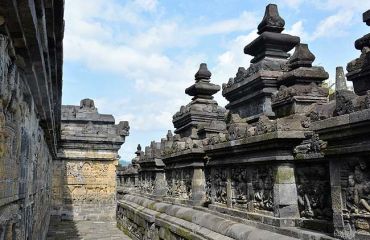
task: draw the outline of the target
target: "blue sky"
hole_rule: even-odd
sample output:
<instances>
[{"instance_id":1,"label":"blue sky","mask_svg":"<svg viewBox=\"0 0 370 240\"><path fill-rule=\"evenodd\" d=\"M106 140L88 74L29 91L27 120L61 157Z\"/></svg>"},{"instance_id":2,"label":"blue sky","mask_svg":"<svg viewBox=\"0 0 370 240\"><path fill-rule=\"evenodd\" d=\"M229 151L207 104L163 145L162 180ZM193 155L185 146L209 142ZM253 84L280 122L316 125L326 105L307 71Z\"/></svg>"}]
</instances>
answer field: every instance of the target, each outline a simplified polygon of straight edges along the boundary
<instances>
[{"instance_id":1,"label":"blue sky","mask_svg":"<svg viewBox=\"0 0 370 240\"><path fill-rule=\"evenodd\" d=\"M211 80L220 85L235 75L239 66L248 67L251 57L243 54L243 48L256 37L256 28L263 16L267 3L278 3L280 14L286 21L285 32L301 37L301 42L308 43L311 50L316 56L315 64L324 66L330 75L330 82L334 80L335 66L344 66L351 60L360 55L353 45L355 40L370 30L362 21L362 12L370 8L370 0L282 0L273 2L258 0L92 0L65 0L65 19L63 97L63 104L78 104L82 98L93 98L100 113L109 113L114 115L117 122L121 120L129 120L131 128L130 134L120 152L122 159L129 160L133 157L138 142L144 147L154 140L159 141L166 133L168 129L173 129L172 116L183 105L187 104L191 98L184 93L184 89L194 83L194 75L201 63L206 61L213 75ZM223 107L227 102L219 92L215 98Z\"/></svg>"}]
</instances>

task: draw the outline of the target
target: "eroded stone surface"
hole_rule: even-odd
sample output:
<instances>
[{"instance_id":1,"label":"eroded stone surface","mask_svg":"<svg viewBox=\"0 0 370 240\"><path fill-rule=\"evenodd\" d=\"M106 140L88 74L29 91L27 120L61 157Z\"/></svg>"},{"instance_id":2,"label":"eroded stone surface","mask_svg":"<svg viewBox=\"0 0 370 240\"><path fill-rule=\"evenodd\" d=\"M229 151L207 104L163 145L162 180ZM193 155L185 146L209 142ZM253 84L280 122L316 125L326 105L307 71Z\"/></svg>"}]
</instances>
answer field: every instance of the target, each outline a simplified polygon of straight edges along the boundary
<instances>
[{"instance_id":1,"label":"eroded stone surface","mask_svg":"<svg viewBox=\"0 0 370 240\"><path fill-rule=\"evenodd\" d=\"M53 162L56 158L60 121L61 85L63 23L63 6L62 1L54 1L49 3L47 8L42 2L27 1L15 4L10 1L1 1L0 6L0 128L0 239L12 240L17 239L45 239L48 228L50 216L52 169ZM33 22L36 14L40 18Z\"/></svg>"}]
</instances>

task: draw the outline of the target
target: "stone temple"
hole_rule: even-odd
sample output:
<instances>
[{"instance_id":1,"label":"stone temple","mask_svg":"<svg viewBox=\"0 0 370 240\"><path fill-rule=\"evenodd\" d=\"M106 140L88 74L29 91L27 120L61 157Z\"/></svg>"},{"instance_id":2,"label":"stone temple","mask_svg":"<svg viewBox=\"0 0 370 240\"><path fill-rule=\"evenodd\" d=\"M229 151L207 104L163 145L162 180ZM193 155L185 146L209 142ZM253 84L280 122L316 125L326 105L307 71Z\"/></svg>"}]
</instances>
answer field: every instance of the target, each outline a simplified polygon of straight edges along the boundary
<instances>
[{"instance_id":1,"label":"stone temple","mask_svg":"<svg viewBox=\"0 0 370 240\"><path fill-rule=\"evenodd\" d=\"M315 55L299 37L284 33L285 22L274 3L267 5L264 16L257 28L258 37L250 43L245 43L244 53L253 56L249 67L240 67L234 76L220 86L212 83L212 74L205 63L201 63L192 85L184 90L192 99L173 115L174 134L169 130L159 142L153 141L145 147L138 146L131 164L126 167L118 167L118 151L129 134L130 127L127 121L116 123L112 115L99 113L92 99L82 99L79 106L61 105L63 67L64 2L60 0L49 1L1 0L0 8L0 240L89 239L181 240L186 239L212 240L235 239L255 240L272 239L289 240L370 239L370 33L360 37L354 44L360 56L348 63L346 76L342 67L336 69L336 90L332 95L323 83L329 76L324 68L315 65ZM225 107L219 106L212 96L221 90L228 103ZM363 14L363 22L370 26L370 9ZM352 81L353 91L347 87L347 81Z\"/></svg>"}]
</instances>

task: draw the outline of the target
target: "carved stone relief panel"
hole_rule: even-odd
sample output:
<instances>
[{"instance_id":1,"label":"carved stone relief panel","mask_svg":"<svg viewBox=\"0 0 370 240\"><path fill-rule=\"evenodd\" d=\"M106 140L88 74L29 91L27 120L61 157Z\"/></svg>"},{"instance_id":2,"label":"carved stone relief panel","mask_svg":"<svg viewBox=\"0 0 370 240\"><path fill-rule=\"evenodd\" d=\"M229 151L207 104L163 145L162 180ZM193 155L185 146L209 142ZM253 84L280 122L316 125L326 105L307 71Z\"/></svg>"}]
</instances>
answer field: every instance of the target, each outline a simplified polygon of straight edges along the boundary
<instances>
[{"instance_id":1,"label":"carved stone relief panel","mask_svg":"<svg viewBox=\"0 0 370 240\"><path fill-rule=\"evenodd\" d=\"M241 167L237 168L232 168L231 171L231 175L232 195L232 201L235 206L242 207L246 207L246 204L251 200L249 197L250 194L248 190L248 171L246 167Z\"/></svg>"},{"instance_id":2,"label":"carved stone relief panel","mask_svg":"<svg viewBox=\"0 0 370 240\"><path fill-rule=\"evenodd\" d=\"M140 188L141 192L145 193L152 194L154 190L155 177L155 173L153 172L143 172L141 173L141 177Z\"/></svg>"},{"instance_id":3,"label":"carved stone relief panel","mask_svg":"<svg viewBox=\"0 0 370 240\"><path fill-rule=\"evenodd\" d=\"M166 171L167 184L168 192L167 190L167 195L171 197L183 199L190 199L192 195L192 185L193 169L191 168L186 168L182 169L175 169Z\"/></svg>"},{"instance_id":4,"label":"carved stone relief panel","mask_svg":"<svg viewBox=\"0 0 370 240\"><path fill-rule=\"evenodd\" d=\"M25 239L28 237L34 239L41 239L44 230L48 223L48 217L50 213L50 209L51 157L40 123L39 117L36 113L34 104L25 79L21 70L17 68L13 60L9 55L8 40L6 36L0 34L0 203L2 206L0 212L0 218L2 231L0 235L7 233L7 239ZM6 209L13 209L12 214L8 215Z\"/></svg>"},{"instance_id":5,"label":"carved stone relief panel","mask_svg":"<svg viewBox=\"0 0 370 240\"><path fill-rule=\"evenodd\" d=\"M64 177L65 183L63 187L65 190L63 196L66 203L113 203L115 200L115 183L116 185L115 174L116 168L113 162L109 161L65 161Z\"/></svg>"},{"instance_id":6,"label":"carved stone relief panel","mask_svg":"<svg viewBox=\"0 0 370 240\"><path fill-rule=\"evenodd\" d=\"M206 201L207 203L211 203L213 202L212 193L212 180L211 169L207 168L208 169L205 169L206 188Z\"/></svg>"},{"instance_id":7,"label":"carved stone relief panel","mask_svg":"<svg viewBox=\"0 0 370 240\"><path fill-rule=\"evenodd\" d=\"M253 189L254 189L253 201L253 205L254 209L258 210L273 211L273 170L272 166L255 166L251 168Z\"/></svg>"},{"instance_id":8,"label":"carved stone relief panel","mask_svg":"<svg viewBox=\"0 0 370 240\"><path fill-rule=\"evenodd\" d=\"M182 170L182 178L180 194L180 198L187 199L191 199L192 195L192 187L193 169L191 168L187 168Z\"/></svg>"},{"instance_id":9,"label":"carved stone relief panel","mask_svg":"<svg viewBox=\"0 0 370 240\"><path fill-rule=\"evenodd\" d=\"M342 185L343 210L344 218L356 231L365 233L370 234L370 162L363 159L356 161L349 161L343 164L341 178Z\"/></svg>"},{"instance_id":10,"label":"carved stone relief panel","mask_svg":"<svg viewBox=\"0 0 370 240\"><path fill-rule=\"evenodd\" d=\"M331 200L330 189L329 168L327 164L312 164L308 165L298 165L296 168L296 179L298 198L298 205L301 218L318 219L322 219L331 220L332 218Z\"/></svg>"},{"instance_id":11,"label":"carved stone relief panel","mask_svg":"<svg viewBox=\"0 0 370 240\"><path fill-rule=\"evenodd\" d=\"M212 178L211 176L213 186L212 197L216 203L226 204L227 202L227 174L228 168L224 167L225 168L214 168L211 170Z\"/></svg>"}]
</instances>

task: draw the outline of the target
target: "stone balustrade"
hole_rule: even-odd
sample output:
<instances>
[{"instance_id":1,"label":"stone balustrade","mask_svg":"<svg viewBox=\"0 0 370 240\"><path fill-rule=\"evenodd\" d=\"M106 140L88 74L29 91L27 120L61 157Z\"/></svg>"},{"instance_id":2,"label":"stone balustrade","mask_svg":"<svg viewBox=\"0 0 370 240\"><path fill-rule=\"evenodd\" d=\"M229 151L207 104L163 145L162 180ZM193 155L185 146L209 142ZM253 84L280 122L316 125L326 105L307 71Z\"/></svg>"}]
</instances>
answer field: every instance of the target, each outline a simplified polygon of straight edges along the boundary
<instances>
[{"instance_id":1,"label":"stone balustrade","mask_svg":"<svg viewBox=\"0 0 370 240\"><path fill-rule=\"evenodd\" d=\"M355 47L361 51L361 56L347 64L347 79L353 82L354 92L348 89L342 68L337 68L336 91L331 97L322 82L330 77L323 67L313 65L315 57L306 44L300 42L299 37L282 33L285 22L279 15L276 5L271 4L266 7L265 15L258 29L258 37L244 48L244 53L254 56L248 69L239 68L237 74L222 86L224 96L229 102L225 109L219 106L212 96L221 88L211 82L211 73L203 62L195 76L195 84L185 90L194 99L173 116L175 135L170 131L160 142L152 142L142 153L139 147L133 164L119 174L123 177L138 179L138 182L124 181L118 206L117 219L120 227L137 239L251 239L253 234L248 237L240 230L238 235L231 228L245 223L279 234L280 239L333 239L370 239L370 139L369 135L370 115L370 34L366 35L356 41ZM200 221L197 214L209 214L209 223ZM364 22L369 23L369 10L364 15ZM208 235L199 230L204 228L210 231ZM294 48L292 56L287 52ZM276 239L271 235L265 239ZM247 225L240 229L248 229ZM140 214L135 213L140 208Z\"/></svg>"}]
</instances>

